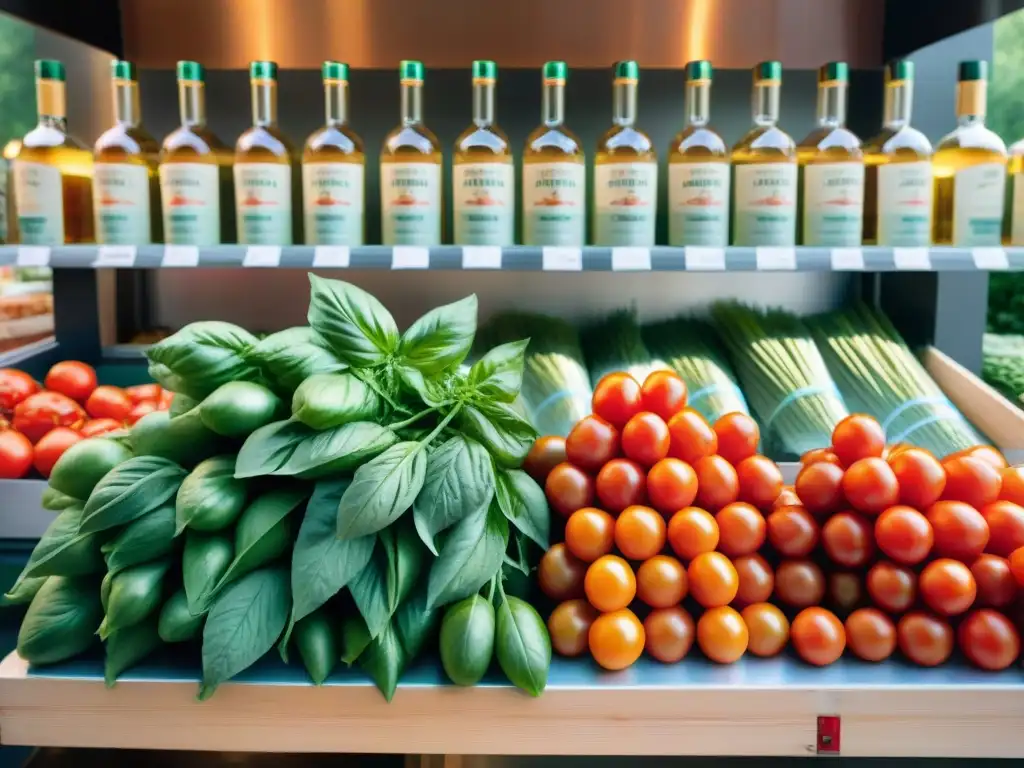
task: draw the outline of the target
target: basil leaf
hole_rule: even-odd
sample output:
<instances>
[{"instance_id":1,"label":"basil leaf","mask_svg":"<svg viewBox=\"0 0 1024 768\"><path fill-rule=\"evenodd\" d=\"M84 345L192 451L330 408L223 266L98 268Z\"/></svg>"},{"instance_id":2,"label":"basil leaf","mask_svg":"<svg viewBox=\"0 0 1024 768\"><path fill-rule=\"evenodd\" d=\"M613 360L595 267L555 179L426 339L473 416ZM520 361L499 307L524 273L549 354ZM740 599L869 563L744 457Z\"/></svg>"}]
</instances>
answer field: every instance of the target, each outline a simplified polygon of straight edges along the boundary
<instances>
[{"instance_id":1,"label":"basil leaf","mask_svg":"<svg viewBox=\"0 0 1024 768\"><path fill-rule=\"evenodd\" d=\"M234 549L231 540L222 535L205 535L189 532L186 536L182 557L183 584L188 603L189 611L195 615L202 615L208 608L209 599L234 558Z\"/></svg>"},{"instance_id":2,"label":"basil leaf","mask_svg":"<svg viewBox=\"0 0 1024 768\"><path fill-rule=\"evenodd\" d=\"M479 397L510 403L518 396L522 386L525 363L525 353L529 340L524 340L506 343L493 348L473 364L468 375L468 383Z\"/></svg>"},{"instance_id":3,"label":"basil leaf","mask_svg":"<svg viewBox=\"0 0 1024 768\"><path fill-rule=\"evenodd\" d=\"M433 540L437 534L458 522L476 510L488 506L494 494L495 484L492 461L486 449L479 443L458 435L451 438L431 452L427 460L425 484L414 502L413 514L416 530L423 542L434 555L438 554Z\"/></svg>"},{"instance_id":4,"label":"basil leaf","mask_svg":"<svg viewBox=\"0 0 1024 768\"><path fill-rule=\"evenodd\" d=\"M235 477L236 457L230 455L210 458L197 465L182 482L175 497L176 526L174 535L179 535L187 528L198 531L211 532L222 530L234 524L245 507L248 495L247 482Z\"/></svg>"},{"instance_id":5,"label":"basil leaf","mask_svg":"<svg viewBox=\"0 0 1024 768\"><path fill-rule=\"evenodd\" d=\"M509 522L533 541L545 551L548 549L550 533L550 516L545 493L536 481L522 470L499 470L497 474L496 495L498 506Z\"/></svg>"},{"instance_id":6,"label":"basil leaf","mask_svg":"<svg viewBox=\"0 0 1024 768\"><path fill-rule=\"evenodd\" d=\"M127 525L115 538L103 545L101 549L104 554L108 571L115 573L131 566L164 557L174 549L175 523L175 506L169 502Z\"/></svg>"},{"instance_id":7,"label":"basil leaf","mask_svg":"<svg viewBox=\"0 0 1024 768\"><path fill-rule=\"evenodd\" d=\"M533 696L539 696L546 686L551 659L551 647L550 636L543 620L530 604L516 597L506 596L497 609L496 654L501 668L512 683Z\"/></svg>"},{"instance_id":8,"label":"basil leaf","mask_svg":"<svg viewBox=\"0 0 1024 768\"><path fill-rule=\"evenodd\" d=\"M106 687L111 688L115 686L117 680L123 673L143 660L163 644L158 632L158 618L152 617L137 624L119 629L111 633L105 640L104 678Z\"/></svg>"},{"instance_id":9,"label":"basil leaf","mask_svg":"<svg viewBox=\"0 0 1024 768\"><path fill-rule=\"evenodd\" d=\"M308 326L300 326L270 334L258 342L249 352L248 360L260 366L279 391L292 392L309 376L320 373L338 372L346 369L347 365L334 355L328 348L325 341Z\"/></svg>"},{"instance_id":10,"label":"basil leaf","mask_svg":"<svg viewBox=\"0 0 1024 768\"><path fill-rule=\"evenodd\" d=\"M348 283L322 278L310 273L311 291L308 319L310 325L338 358L354 367L365 367L381 363L390 355L397 351L399 340L398 329L392 316L378 300L366 291Z\"/></svg>"},{"instance_id":11,"label":"basil leaf","mask_svg":"<svg viewBox=\"0 0 1024 768\"><path fill-rule=\"evenodd\" d=\"M15 583L0 599L0 607L7 607L15 605L25 605L29 604L49 577L45 576L29 578L22 576Z\"/></svg>"},{"instance_id":12,"label":"basil leaf","mask_svg":"<svg viewBox=\"0 0 1024 768\"><path fill-rule=\"evenodd\" d=\"M449 679L457 685L466 686L476 685L484 676L492 662L496 628L495 612L491 602L477 593L450 606L442 619L439 641L439 654L442 666Z\"/></svg>"},{"instance_id":13,"label":"basil leaf","mask_svg":"<svg viewBox=\"0 0 1024 768\"><path fill-rule=\"evenodd\" d=\"M440 610L427 607L427 587L423 585L399 607L393 618L393 622L401 645L408 659L416 659L436 630L440 616Z\"/></svg>"},{"instance_id":14,"label":"basil leaf","mask_svg":"<svg viewBox=\"0 0 1024 768\"><path fill-rule=\"evenodd\" d=\"M48 487L42 492L40 504L46 510L58 512L73 506L84 506L84 500L80 500L58 491L52 487Z\"/></svg>"},{"instance_id":15,"label":"basil leaf","mask_svg":"<svg viewBox=\"0 0 1024 768\"><path fill-rule=\"evenodd\" d=\"M504 567L511 568L517 573L528 577L530 573L530 567L526 549L526 537L518 530L513 530L511 533L509 544L503 559L503 575L507 575Z\"/></svg>"},{"instance_id":16,"label":"basil leaf","mask_svg":"<svg viewBox=\"0 0 1024 768\"><path fill-rule=\"evenodd\" d=\"M340 656L333 623L326 610L320 609L298 622L295 628L296 645L305 667L315 685L322 685L338 662Z\"/></svg>"},{"instance_id":17,"label":"basil leaf","mask_svg":"<svg viewBox=\"0 0 1024 768\"><path fill-rule=\"evenodd\" d=\"M504 403L487 401L467 404L461 409L458 419L460 429L468 436L482 443L488 450L498 465L507 468L519 468L537 436L535 429L510 406Z\"/></svg>"},{"instance_id":18,"label":"basil leaf","mask_svg":"<svg viewBox=\"0 0 1024 768\"><path fill-rule=\"evenodd\" d=\"M147 371L149 377L166 389L190 400L199 401L209 393L199 383L191 384L182 377L174 373L168 366L150 361ZM176 410L170 414L174 416L180 415L188 410Z\"/></svg>"},{"instance_id":19,"label":"basil leaf","mask_svg":"<svg viewBox=\"0 0 1024 768\"><path fill-rule=\"evenodd\" d=\"M53 519L34 548L27 563L12 589L12 593L27 579L52 576L76 576L102 572L106 568L101 551L102 540L97 533L80 533L83 510L82 506L73 506L64 510Z\"/></svg>"},{"instance_id":20,"label":"basil leaf","mask_svg":"<svg viewBox=\"0 0 1024 768\"><path fill-rule=\"evenodd\" d=\"M162 505L175 495L186 474L184 469L169 460L152 456L141 456L129 459L105 475L96 486L85 505L80 532L85 533L100 531L128 523L148 513Z\"/></svg>"},{"instance_id":21,"label":"basil leaf","mask_svg":"<svg viewBox=\"0 0 1024 768\"><path fill-rule=\"evenodd\" d=\"M412 591L420 575L423 557L423 551L414 533L408 525L401 525L382 531L379 536L380 543L369 562L350 585L350 592L366 624L371 638L376 638L383 630L400 605Z\"/></svg>"},{"instance_id":22,"label":"basil leaf","mask_svg":"<svg viewBox=\"0 0 1024 768\"><path fill-rule=\"evenodd\" d=\"M432 407L439 407L450 404L455 400L454 394L446 385L446 378L440 379L436 377L426 378L423 373L411 366L399 364L395 369L404 388L410 392L419 396L424 403Z\"/></svg>"},{"instance_id":23,"label":"basil leaf","mask_svg":"<svg viewBox=\"0 0 1024 768\"><path fill-rule=\"evenodd\" d=\"M406 666L407 660L399 641L397 633L390 623L382 633L372 641L359 658L360 667L369 675L388 702L392 701L401 674Z\"/></svg>"},{"instance_id":24,"label":"basil leaf","mask_svg":"<svg viewBox=\"0 0 1024 768\"><path fill-rule=\"evenodd\" d=\"M412 367L427 375L433 375L456 366L464 360L472 347L477 325L477 299L475 295L470 295L462 300L435 308L421 317L402 335L399 352L402 363Z\"/></svg>"},{"instance_id":25,"label":"basil leaf","mask_svg":"<svg viewBox=\"0 0 1024 768\"><path fill-rule=\"evenodd\" d=\"M190 411L199 405L201 401L193 399L184 394L177 392L174 396L167 414L172 418L182 415Z\"/></svg>"},{"instance_id":26,"label":"basil leaf","mask_svg":"<svg viewBox=\"0 0 1024 768\"><path fill-rule=\"evenodd\" d=\"M355 473L352 483L343 495L339 505L337 535L341 538L356 538L380 531L395 522L413 503L424 483L427 463L426 454L421 443L412 441L396 443L374 459L360 467Z\"/></svg>"},{"instance_id":27,"label":"basil leaf","mask_svg":"<svg viewBox=\"0 0 1024 768\"><path fill-rule=\"evenodd\" d=\"M355 663L371 642L371 638L365 622L360 615L346 617L343 622L341 631L342 639L342 653L341 658L342 662L349 666Z\"/></svg>"},{"instance_id":28,"label":"basil leaf","mask_svg":"<svg viewBox=\"0 0 1024 768\"><path fill-rule=\"evenodd\" d=\"M184 391L188 394L210 394L221 385L230 381L253 380L259 377L259 370L247 361L246 356L257 341L256 337L236 325L220 321L202 321L189 324L174 334L151 346L147 352L148 359L152 362L166 367L170 376L181 378L187 385Z\"/></svg>"},{"instance_id":29,"label":"basil leaf","mask_svg":"<svg viewBox=\"0 0 1024 768\"><path fill-rule=\"evenodd\" d=\"M271 423L254 431L245 441L238 453L235 469L235 478L247 478L274 474L284 467L302 441L313 434L312 430L300 423L288 420Z\"/></svg>"},{"instance_id":30,"label":"basil leaf","mask_svg":"<svg viewBox=\"0 0 1024 768\"><path fill-rule=\"evenodd\" d=\"M399 437L388 428L372 422L354 422L321 432L309 434L296 446L292 455L284 465L274 472L275 475L296 475L304 479L314 479L353 471L369 460L379 455L399 441Z\"/></svg>"},{"instance_id":31,"label":"basil leaf","mask_svg":"<svg viewBox=\"0 0 1024 768\"><path fill-rule=\"evenodd\" d=\"M476 592L494 577L501 567L509 534L508 523L494 502L489 507L480 509L461 521L447 535L438 557L432 565L428 581L428 606L435 607L459 600Z\"/></svg>"},{"instance_id":32,"label":"basil leaf","mask_svg":"<svg viewBox=\"0 0 1024 768\"><path fill-rule=\"evenodd\" d=\"M202 657L203 674L198 696L200 700L208 699L219 685L251 666L271 649L284 629L289 615L291 602L288 572L283 568L267 568L252 572L228 586L211 607L203 630Z\"/></svg>"},{"instance_id":33,"label":"basil leaf","mask_svg":"<svg viewBox=\"0 0 1024 768\"><path fill-rule=\"evenodd\" d=\"M381 400L369 386L351 373L326 373L310 376L296 389L292 399L292 418L316 430L324 430L352 422L369 421L379 417L382 410Z\"/></svg>"}]
</instances>

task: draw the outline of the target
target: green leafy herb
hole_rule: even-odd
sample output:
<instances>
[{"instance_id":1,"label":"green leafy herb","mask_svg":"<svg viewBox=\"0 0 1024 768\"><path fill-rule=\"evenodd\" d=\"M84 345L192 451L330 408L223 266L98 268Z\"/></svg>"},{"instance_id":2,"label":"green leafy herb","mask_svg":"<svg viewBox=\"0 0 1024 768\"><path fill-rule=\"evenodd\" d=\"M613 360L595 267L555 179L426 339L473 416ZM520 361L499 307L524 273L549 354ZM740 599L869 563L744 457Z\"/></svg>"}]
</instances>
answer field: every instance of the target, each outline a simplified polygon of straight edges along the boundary
<instances>
[{"instance_id":1,"label":"green leafy herb","mask_svg":"<svg viewBox=\"0 0 1024 768\"><path fill-rule=\"evenodd\" d=\"M84 533L102 531L131 522L159 507L174 496L186 474L185 470L169 460L151 456L130 458L111 471L99 482L85 505L80 532Z\"/></svg>"},{"instance_id":2,"label":"green leafy herb","mask_svg":"<svg viewBox=\"0 0 1024 768\"><path fill-rule=\"evenodd\" d=\"M391 429L372 422L353 422L308 435L296 445L291 457L273 474L280 475L294 475L306 479L315 479L352 471L399 441L399 437Z\"/></svg>"},{"instance_id":3,"label":"green leafy herb","mask_svg":"<svg viewBox=\"0 0 1024 768\"><path fill-rule=\"evenodd\" d=\"M426 472L427 458L421 442L408 441L398 443L358 469L355 473L352 483L343 495L339 505L337 534L341 538L356 538L378 532L395 522L413 503L424 484Z\"/></svg>"},{"instance_id":4,"label":"green leafy herb","mask_svg":"<svg viewBox=\"0 0 1024 768\"><path fill-rule=\"evenodd\" d=\"M292 418L316 430L323 430L358 421L368 421L380 416L382 409L381 399L368 385L351 373L325 373L310 376L296 389L291 404Z\"/></svg>"},{"instance_id":5,"label":"green leafy herb","mask_svg":"<svg viewBox=\"0 0 1024 768\"><path fill-rule=\"evenodd\" d=\"M459 301L433 309L416 321L402 336L399 351L403 363L427 375L433 375L456 366L464 360L471 349L476 330L477 316L477 299L474 294Z\"/></svg>"},{"instance_id":6,"label":"green leafy herb","mask_svg":"<svg viewBox=\"0 0 1024 768\"><path fill-rule=\"evenodd\" d=\"M100 572L105 568L101 550L102 539L95 533L80 533L83 507L69 507L53 519L31 553L29 560L15 584L16 588L24 579L51 576L75 576Z\"/></svg>"},{"instance_id":7,"label":"green leafy herb","mask_svg":"<svg viewBox=\"0 0 1024 768\"><path fill-rule=\"evenodd\" d=\"M115 573L128 567L163 557L173 551L175 544L175 509L172 503L168 502L126 526L117 536L102 546L108 570Z\"/></svg>"},{"instance_id":8,"label":"green leafy herb","mask_svg":"<svg viewBox=\"0 0 1024 768\"><path fill-rule=\"evenodd\" d=\"M105 683L108 688L114 687L117 680L123 673L143 660L157 649L161 643L156 618L151 618L134 625L123 628L111 633L105 641L105 654L104 675Z\"/></svg>"},{"instance_id":9,"label":"green leafy herb","mask_svg":"<svg viewBox=\"0 0 1024 768\"><path fill-rule=\"evenodd\" d=\"M377 637L373 639L359 658L359 664L369 675L388 702L392 701L401 674L405 667L407 660L396 631L390 622Z\"/></svg>"},{"instance_id":10,"label":"green leafy herb","mask_svg":"<svg viewBox=\"0 0 1024 768\"><path fill-rule=\"evenodd\" d=\"M276 389L285 392L293 392L305 379L314 374L335 372L344 370L348 367L329 350L325 341L311 328L305 326L287 329L267 336L259 341L250 351L248 359L261 367Z\"/></svg>"},{"instance_id":11,"label":"green leafy herb","mask_svg":"<svg viewBox=\"0 0 1024 768\"><path fill-rule=\"evenodd\" d=\"M311 297L308 315L309 326L327 343L330 350L341 360L354 367L364 367L382 363L390 355L397 351L399 340L398 329L392 316L375 297L354 285L310 274Z\"/></svg>"},{"instance_id":12,"label":"green leafy herb","mask_svg":"<svg viewBox=\"0 0 1024 768\"><path fill-rule=\"evenodd\" d=\"M274 422L256 430L248 437L238 453L235 469L235 476L239 478L247 478L274 474L283 467L293 455L300 444L315 432L299 422L288 420Z\"/></svg>"},{"instance_id":13,"label":"green leafy herb","mask_svg":"<svg viewBox=\"0 0 1024 768\"><path fill-rule=\"evenodd\" d=\"M428 584L428 604L433 607L464 598L476 592L496 575L501 567L509 533L508 523L494 501L486 508L481 508L453 527L446 537L438 557L432 564Z\"/></svg>"},{"instance_id":14,"label":"green leafy herb","mask_svg":"<svg viewBox=\"0 0 1024 768\"><path fill-rule=\"evenodd\" d=\"M535 480L522 470L500 470L497 474L496 498L499 508L511 524L546 551L549 545L550 527L550 516L544 491Z\"/></svg>"},{"instance_id":15,"label":"green leafy herb","mask_svg":"<svg viewBox=\"0 0 1024 768\"><path fill-rule=\"evenodd\" d=\"M208 602L234 558L234 547L232 541L224 535L206 535L190 531L186 536L182 557L183 582L190 612L196 615L204 613L208 607Z\"/></svg>"},{"instance_id":16,"label":"green leafy herb","mask_svg":"<svg viewBox=\"0 0 1024 768\"><path fill-rule=\"evenodd\" d=\"M490 350L472 365L468 375L468 382L477 396L483 399L492 399L507 403L513 402L519 394L523 383L526 349L530 340L521 340L503 344Z\"/></svg>"},{"instance_id":17,"label":"green leafy herb","mask_svg":"<svg viewBox=\"0 0 1024 768\"><path fill-rule=\"evenodd\" d=\"M542 618L530 604L516 597L506 596L497 608L496 643L496 654L501 668L512 683L533 696L539 696L546 686L551 658L551 644L549 634Z\"/></svg>"},{"instance_id":18,"label":"green leafy herb","mask_svg":"<svg viewBox=\"0 0 1024 768\"><path fill-rule=\"evenodd\" d=\"M498 465L507 468L519 468L537 436L533 427L510 406L502 402L481 401L464 407L460 412L458 422L463 433L483 444L488 450Z\"/></svg>"}]
</instances>

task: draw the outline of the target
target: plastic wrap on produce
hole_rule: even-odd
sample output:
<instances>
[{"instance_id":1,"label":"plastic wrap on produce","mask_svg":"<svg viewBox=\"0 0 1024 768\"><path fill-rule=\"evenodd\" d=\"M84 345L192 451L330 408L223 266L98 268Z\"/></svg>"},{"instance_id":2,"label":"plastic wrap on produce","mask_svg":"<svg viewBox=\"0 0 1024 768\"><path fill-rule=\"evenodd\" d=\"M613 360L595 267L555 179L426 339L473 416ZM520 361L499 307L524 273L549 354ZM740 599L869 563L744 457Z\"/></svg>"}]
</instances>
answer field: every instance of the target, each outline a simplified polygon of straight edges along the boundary
<instances>
[{"instance_id":1,"label":"plastic wrap on produce","mask_svg":"<svg viewBox=\"0 0 1024 768\"><path fill-rule=\"evenodd\" d=\"M649 374L656 370L669 370L668 366L664 360L653 357L645 345L635 312L628 310L619 310L606 317L585 327L582 333L583 350L589 371L591 384L595 386L608 373L623 371L630 373L641 385Z\"/></svg>"}]
</instances>

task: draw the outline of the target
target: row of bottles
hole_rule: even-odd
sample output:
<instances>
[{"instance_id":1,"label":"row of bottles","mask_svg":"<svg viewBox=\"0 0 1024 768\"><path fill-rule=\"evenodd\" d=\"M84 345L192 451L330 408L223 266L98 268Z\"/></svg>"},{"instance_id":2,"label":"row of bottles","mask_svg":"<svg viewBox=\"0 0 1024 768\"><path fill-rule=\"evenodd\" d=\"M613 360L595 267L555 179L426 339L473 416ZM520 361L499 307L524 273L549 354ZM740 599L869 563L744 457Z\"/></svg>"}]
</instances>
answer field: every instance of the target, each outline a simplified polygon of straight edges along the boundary
<instances>
[{"instance_id":1,"label":"row of bottles","mask_svg":"<svg viewBox=\"0 0 1024 768\"><path fill-rule=\"evenodd\" d=\"M975 245L1024 244L1024 184L1013 183L1024 169L1024 143L1008 150L985 125L987 62L960 63L957 105L958 127L935 147L911 125L913 63L899 60L886 66L883 132L864 145L845 125L849 73L845 62L832 62L819 69L817 126L799 145L778 126L782 68L779 62L761 62L753 72L753 127L731 150L710 126L711 64L700 60L686 66L686 126L671 142L668 155L669 245L791 245L856 246L863 242L899 246L938 244ZM277 126L277 65L264 60L250 64L252 123L230 151L207 127L202 65L180 61L177 70L181 125L159 145L142 127L135 67L121 60L112 64L116 124L88 151L67 134L64 70L60 61L36 61L39 125L26 135L14 155L14 193L20 242L209 245L237 241L244 244L360 244L364 243L365 159L362 142L349 126L347 103L348 66L334 61L322 65L326 123L309 138L300 157ZM659 163L650 138L636 126L639 66L631 60L614 65L613 125L599 140L594 161L591 242L598 245L647 246L654 245ZM551 61L543 67L542 122L528 137L522 159L522 243L530 245L582 245L586 240L587 181L584 149L564 121L567 65ZM381 240L385 245L434 245L442 242L443 148L422 119L424 68L418 61L401 62L401 123L386 136L380 156ZM495 119L496 64L487 60L473 62L473 122L456 140L452 166L453 243L469 245L514 244L516 183L510 142ZM1003 226L1007 166L1013 187Z\"/></svg>"}]
</instances>

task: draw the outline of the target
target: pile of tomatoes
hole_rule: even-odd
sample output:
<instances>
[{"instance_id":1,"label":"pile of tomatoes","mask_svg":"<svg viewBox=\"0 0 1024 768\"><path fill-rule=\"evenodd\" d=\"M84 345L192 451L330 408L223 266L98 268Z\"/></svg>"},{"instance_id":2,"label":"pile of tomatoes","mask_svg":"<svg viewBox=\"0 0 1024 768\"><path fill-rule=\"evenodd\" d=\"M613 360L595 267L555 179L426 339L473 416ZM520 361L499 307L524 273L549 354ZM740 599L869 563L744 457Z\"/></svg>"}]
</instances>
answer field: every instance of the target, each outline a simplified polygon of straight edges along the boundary
<instances>
[{"instance_id":1,"label":"pile of tomatoes","mask_svg":"<svg viewBox=\"0 0 1024 768\"><path fill-rule=\"evenodd\" d=\"M130 425L149 412L168 409L173 395L155 383L124 388L98 384L96 372L91 366L76 360L56 363L48 372L42 386L26 373L15 369L0 369L0 479L17 479L27 476L33 468L44 477L48 477L53 466L67 448L82 439L115 431Z\"/></svg>"}]
</instances>

